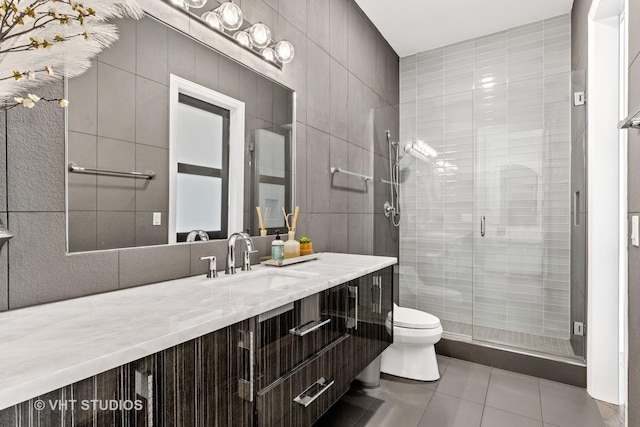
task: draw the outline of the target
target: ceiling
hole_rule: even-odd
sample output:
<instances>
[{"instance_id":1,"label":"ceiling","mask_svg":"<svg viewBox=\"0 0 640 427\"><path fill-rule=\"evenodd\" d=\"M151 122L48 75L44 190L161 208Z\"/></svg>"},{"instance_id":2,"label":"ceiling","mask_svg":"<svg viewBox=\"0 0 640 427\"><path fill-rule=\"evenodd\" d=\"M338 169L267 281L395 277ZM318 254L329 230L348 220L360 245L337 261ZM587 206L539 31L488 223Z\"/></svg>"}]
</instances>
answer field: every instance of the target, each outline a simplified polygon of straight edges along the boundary
<instances>
[{"instance_id":1,"label":"ceiling","mask_svg":"<svg viewBox=\"0 0 640 427\"><path fill-rule=\"evenodd\" d=\"M355 0L391 45L400 57L470 39L567 13L572 9L573 0L397 0L393 1L373 0Z\"/></svg>"}]
</instances>

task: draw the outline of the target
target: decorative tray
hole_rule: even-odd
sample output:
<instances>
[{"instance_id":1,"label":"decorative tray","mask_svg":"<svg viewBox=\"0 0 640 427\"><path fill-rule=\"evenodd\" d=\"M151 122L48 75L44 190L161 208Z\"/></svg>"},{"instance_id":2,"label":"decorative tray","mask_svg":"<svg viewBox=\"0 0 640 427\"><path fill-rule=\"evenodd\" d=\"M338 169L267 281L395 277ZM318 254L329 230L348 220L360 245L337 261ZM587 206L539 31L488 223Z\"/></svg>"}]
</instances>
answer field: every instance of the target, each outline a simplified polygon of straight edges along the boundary
<instances>
[{"instance_id":1,"label":"decorative tray","mask_svg":"<svg viewBox=\"0 0 640 427\"><path fill-rule=\"evenodd\" d=\"M290 265L309 261L313 260L318 259L318 253L312 253L314 254L285 259L279 264L278 261L271 259L261 262L261 264L278 267L282 267Z\"/></svg>"}]
</instances>

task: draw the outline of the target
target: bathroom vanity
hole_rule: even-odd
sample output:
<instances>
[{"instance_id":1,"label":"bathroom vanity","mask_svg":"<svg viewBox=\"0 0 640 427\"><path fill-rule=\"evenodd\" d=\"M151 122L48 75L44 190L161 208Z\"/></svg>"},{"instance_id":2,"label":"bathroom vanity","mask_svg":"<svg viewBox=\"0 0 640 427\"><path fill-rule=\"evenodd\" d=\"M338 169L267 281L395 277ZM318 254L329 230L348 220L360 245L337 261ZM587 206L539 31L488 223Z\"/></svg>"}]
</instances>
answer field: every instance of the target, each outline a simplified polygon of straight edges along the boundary
<instances>
[{"instance_id":1,"label":"bathroom vanity","mask_svg":"<svg viewBox=\"0 0 640 427\"><path fill-rule=\"evenodd\" d=\"M258 266L252 271L214 279L198 276L0 314L0 338L4 344L0 357L0 425L26 425L42 423L49 425L106 425L297 426L312 425L349 387L350 382L393 341L384 324L392 307L394 258L325 253L318 260L283 268Z\"/></svg>"}]
</instances>

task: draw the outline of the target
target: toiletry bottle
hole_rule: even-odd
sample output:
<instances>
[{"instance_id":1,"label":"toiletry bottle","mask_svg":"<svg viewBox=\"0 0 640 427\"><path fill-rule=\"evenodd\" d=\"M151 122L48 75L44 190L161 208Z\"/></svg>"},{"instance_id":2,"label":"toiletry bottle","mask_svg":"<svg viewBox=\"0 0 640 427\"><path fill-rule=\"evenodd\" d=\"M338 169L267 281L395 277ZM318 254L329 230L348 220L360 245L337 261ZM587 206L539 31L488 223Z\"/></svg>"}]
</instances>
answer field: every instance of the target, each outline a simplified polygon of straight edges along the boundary
<instances>
[{"instance_id":1,"label":"toiletry bottle","mask_svg":"<svg viewBox=\"0 0 640 427\"><path fill-rule=\"evenodd\" d=\"M281 264L284 258L284 242L282 241L278 230L276 230L276 236L272 243L271 254L272 259L276 261Z\"/></svg>"},{"instance_id":2,"label":"toiletry bottle","mask_svg":"<svg viewBox=\"0 0 640 427\"><path fill-rule=\"evenodd\" d=\"M284 245L284 258L287 259L296 257L300 256L300 246L299 242L295 238L295 231L289 231L288 235L288 239Z\"/></svg>"}]
</instances>

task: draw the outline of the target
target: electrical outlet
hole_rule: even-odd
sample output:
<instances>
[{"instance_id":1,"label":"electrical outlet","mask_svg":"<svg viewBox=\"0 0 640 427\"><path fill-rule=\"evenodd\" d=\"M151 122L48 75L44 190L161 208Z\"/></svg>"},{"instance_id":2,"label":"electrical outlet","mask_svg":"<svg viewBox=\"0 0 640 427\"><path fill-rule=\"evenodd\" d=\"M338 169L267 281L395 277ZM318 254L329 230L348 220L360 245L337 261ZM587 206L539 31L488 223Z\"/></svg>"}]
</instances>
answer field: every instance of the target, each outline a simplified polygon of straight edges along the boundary
<instances>
[{"instance_id":1,"label":"electrical outlet","mask_svg":"<svg viewBox=\"0 0 640 427\"><path fill-rule=\"evenodd\" d=\"M583 322L576 322L578 321L574 322L573 334L577 336L584 336L584 326Z\"/></svg>"},{"instance_id":2,"label":"electrical outlet","mask_svg":"<svg viewBox=\"0 0 640 427\"><path fill-rule=\"evenodd\" d=\"M153 215L153 226L158 226L162 225L162 218L161 212L154 212Z\"/></svg>"},{"instance_id":3,"label":"electrical outlet","mask_svg":"<svg viewBox=\"0 0 640 427\"><path fill-rule=\"evenodd\" d=\"M585 98L585 93L583 92L575 92L574 95L574 105L576 106L580 106L584 105L586 101Z\"/></svg>"}]
</instances>

